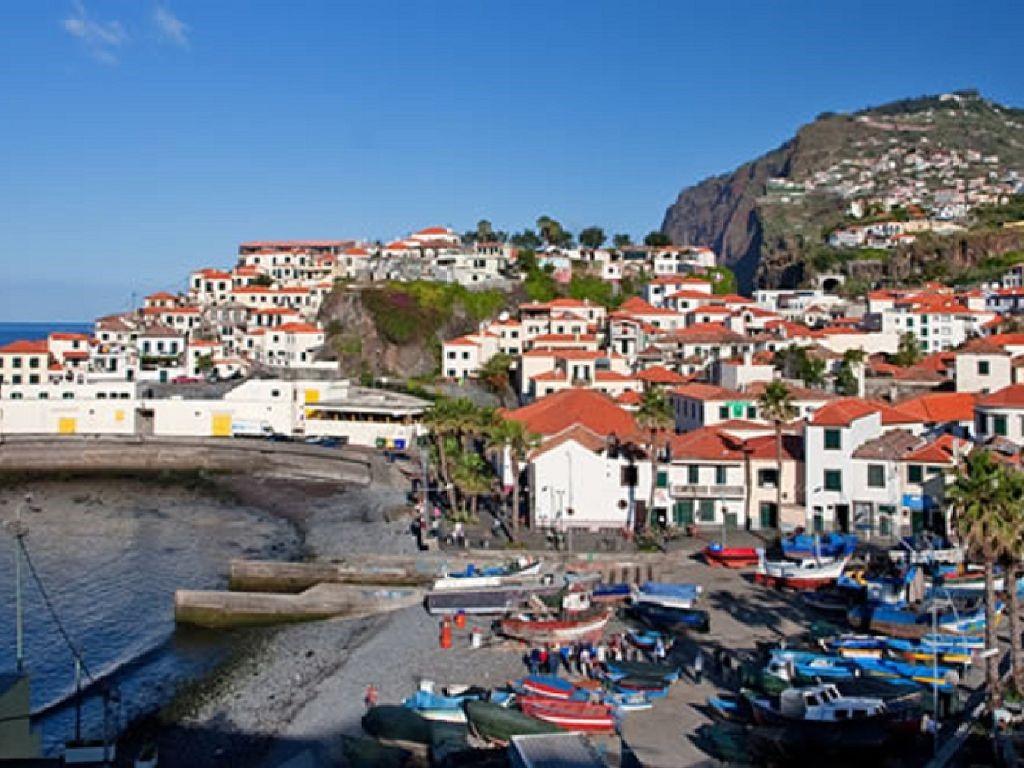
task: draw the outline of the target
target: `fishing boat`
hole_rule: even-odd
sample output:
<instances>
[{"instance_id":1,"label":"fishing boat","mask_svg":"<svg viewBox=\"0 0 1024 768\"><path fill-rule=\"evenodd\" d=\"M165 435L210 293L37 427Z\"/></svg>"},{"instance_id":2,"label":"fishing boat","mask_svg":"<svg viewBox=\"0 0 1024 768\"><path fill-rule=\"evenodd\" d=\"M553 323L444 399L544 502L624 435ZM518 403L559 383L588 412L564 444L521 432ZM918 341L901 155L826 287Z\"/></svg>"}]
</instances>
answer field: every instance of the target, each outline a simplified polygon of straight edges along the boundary
<instances>
[{"instance_id":1,"label":"fishing boat","mask_svg":"<svg viewBox=\"0 0 1024 768\"><path fill-rule=\"evenodd\" d=\"M969 608L960 613L947 602L942 605L934 619L927 604L919 610L908 607L867 604L852 607L847 615L849 623L854 626L891 637L910 639L919 639L933 632L933 623L942 633L961 634L974 634L984 630L985 622L985 614L984 607ZM996 608L997 618L1003 609L1001 602Z\"/></svg>"},{"instance_id":2,"label":"fishing boat","mask_svg":"<svg viewBox=\"0 0 1024 768\"><path fill-rule=\"evenodd\" d=\"M862 672L868 675L885 678L890 677L897 677L930 686L938 686L940 690L950 690L955 686L959 679L958 673L950 667L917 664L886 658L875 659L867 658L857 658L852 660Z\"/></svg>"},{"instance_id":3,"label":"fishing boat","mask_svg":"<svg viewBox=\"0 0 1024 768\"><path fill-rule=\"evenodd\" d=\"M832 532L826 535L795 534L782 540L781 544L784 557L791 560L824 559L841 559L849 557L855 550L858 542L857 535Z\"/></svg>"},{"instance_id":4,"label":"fishing boat","mask_svg":"<svg viewBox=\"0 0 1024 768\"><path fill-rule=\"evenodd\" d=\"M631 585L624 583L615 583L611 584L598 584L594 586L591 592L591 601L595 603L619 603L624 602L632 596L632 590Z\"/></svg>"},{"instance_id":5,"label":"fishing boat","mask_svg":"<svg viewBox=\"0 0 1024 768\"><path fill-rule=\"evenodd\" d=\"M587 701L590 697L589 692L579 688L567 680L553 675L530 675L517 682L516 688L528 695L564 700Z\"/></svg>"},{"instance_id":6,"label":"fishing boat","mask_svg":"<svg viewBox=\"0 0 1024 768\"><path fill-rule=\"evenodd\" d=\"M962 548L954 545L944 537L929 533L921 533L914 536L910 536L902 538L898 545L889 551L889 558L896 562L908 562L912 564L945 563L961 563L964 559L964 552Z\"/></svg>"},{"instance_id":7,"label":"fishing boat","mask_svg":"<svg viewBox=\"0 0 1024 768\"><path fill-rule=\"evenodd\" d=\"M612 679L619 679L631 676L658 678L666 682L673 682L679 679L681 672L680 666L653 662L623 661L606 661L608 676Z\"/></svg>"},{"instance_id":8,"label":"fishing boat","mask_svg":"<svg viewBox=\"0 0 1024 768\"><path fill-rule=\"evenodd\" d=\"M506 745L512 736L561 732L559 725L532 717L518 710L479 700L466 701L464 706L471 731L484 740Z\"/></svg>"},{"instance_id":9,"label":"fishing boat","mask_svg":"<svg viewBox=\"0 0 1024 768\"><path fill-rule=\"evenodd\" d=\"M497 587L514 581L519 582L540 577L542 561L529 559L525 557L504 565L479 568L472 564L467 565L465 569L449 573L433 582L433 590Z\"/></svg>"},{"instance_id":10,"label":"fishing boat","mask_svg":"<svg viewBox=\"0 0 1024 768\"><path fill-rule=\"evenodd\" d=\"M632 615L649 626L664 632L678 633L687 631L708 632L710 628L710 615L706 610L673 608L646 602L634 604L630 610Z\"/></svg>"},{"instance_id":11,"label":"fishing boat","mask_svg":"<svg viewBox=\"0 0 1024 768\"><path fill-rule=\"evenodd\" d=\"M746 723L752 719L752 710L750 702L746 696L741 694L717 693L707 698L707 703L713 714L717 719L728 722Z\"/></svg>"},{"instance_id":12,"label":"fishing boat","mask_svg":"<svg viewBox=\"0 0 1024 768\"><path fill-rule=\"evenodd\" d=\"M668 693L669 683L659 677L635 676L628 676L612 682L612 690L620 693L631 694L643 693L649 699L664 698Z\"/></svg>"},{"instance_id":13,"label":"fishing boat","mask_svg":"<svg viewBox=\"0 0 1024 768\"><path fill-rule=\"evenodd\" d=\"M737 569L753 566L757 564L759 557L756 549L747 547L726 547L717 542L713 542L703 549L701 554L706 563L713 567L722 567Z\"/></svg>"},{"instance_id":14,"label":"fishing boat","mask_svg":"<svg viewBox=\"0 0 1024 768\"><path fill-rule=\"evenodd\" d=\"M807 651L799 651L779 649L772 652L765 669L766 673L782 680L792 683L802 680L827 680L831 681L849 679L858 676L857 666L849 659Z\"/></svg>"},{"instance_id":15,"label":"fishing boat","mask_svg":"<svg viewBox=\"0 0 1024 768\"><path fill-rule=\"evenodd\" d=\"M702 591L702 587L697 584L653 582L644 582L633 594L632 599L635 604L644 603L657 605L668 608L689 609L693 607Z\"/></svg>"},{"instance_id":16,"label":"fishing boat","mask_svg":"<svg viewBox=\"0 0 1024 768\"><path fill-rule=\"evenodd\" d=\"M532 583L515 585L511 584L488 587L445 588L433 590L427 593L424 604L431 615L454 615L460 613L471 615L501 615L520 607L533 596L548 597L558 594L562 587L554 583L547 584L535 579Z\"/></svg>"},{"instance_id":17,"label":"fishing boat","mask_svg":"<svg viewBox=\"0 0 1024 768\"><path fill-rule=\"evenodd\" d=\"M648 652L654 651L660 639L667 646L668 644L662 633L654 630L645 630L629 629L625 634L625 640L632 646L640 650Z\"/></svg>"},{"instance_id":18,"label":"fishing boat","mask_svg":"<svg viewBox=\"0 0 1024 768\"><path fill-rule=\"evenodd\" d=\"M469 697L463 696L445 696L421 689L403 701L403 706L415 711L426 720L456 723L467 723L466 715L463 709L463 704L471 698L480 698L476 696Z\"/></svg>"},{"instance_id":19,"label":"fishing boat","mask_svg":"<svg viewBox=\"0 0 1024 768\"><path fill-rule=\"evenodd\" d=\"M842 635L825 642L825 646L829 651L847 659L860 658L882 658L886 651L886 639L871 635Z\"/></svg>"},{"instance_id":20,"label":"fishing boat","mask_svg":"<svg viewBox=\"0 0 1024 768\"><path fill-rule=\"evenodd\" d=\"M623 713L648 710L653 708L653 703L646 693L641 691L633 692L618 692L606 690L601 696L601 702L610 706Z\"/></svg>"},{"instance_id":21,"label":"fishing boat","mask_svg":"<svg viewBox=\"0 0 1024 768\"><path fill-rule=\"evenodd\" d=\"M769 586L799 590L815 590L835 582L842 573L847 561L845 557L837 560L823 561L814 559L772 561L762 558L758 564L754 578L756 582Z\"/></svg>"},{"instance_id":22,"label":"fishing boat","mask_svg":"<svg viewBox=\"0 0 1024 768\"><path fill-rule=\"evenodd\" d=\"M801 602L808 607L826 614L844 617L849 606L849 598L840 592L832 592L824 590L819 590L812 592L806 592L801 595Z\"/></svg>"},{"instance_id":23,"label":"fishing boat","mask_svg":"<svg viewBox=\"0 0 1024 768\"><path fill-rule=\"evenodd\" d=\"M946 665L962 668L968 666L972 663L972 653L970 649L962 648L958 649L954 646L939 647L932 644L926 644L922 641L916 641L899 638L885 638L885 646L892 654L906 661L931 663L936 662Z\"/></svg>"},{"instance_id":24,"label":"fishing boat","mask_svg":"<svg viewBox=\"0 0 1024 768\"><path fill-rule=\"evenodd\" d=\"M613 613L610 608L600 608L571 615L565 618L555 618L541 615L523 614L511 616L501 620L500 628L502 635L535 644L556 643L597 642L601 637Z\"/></svg>"},{"instance_id":25,"label":"fishing boat","mask_svg":"<svg viewBox=\"0 0 1024 768\"><path fill-rule=\"evenodd\" d=\"M524 713L539 720L556 725L567 730L597 733L613 733L615 729L615 719L608 705L548 699L543 697L522 697L517 702Z\"/></svg>"}]
</instances>

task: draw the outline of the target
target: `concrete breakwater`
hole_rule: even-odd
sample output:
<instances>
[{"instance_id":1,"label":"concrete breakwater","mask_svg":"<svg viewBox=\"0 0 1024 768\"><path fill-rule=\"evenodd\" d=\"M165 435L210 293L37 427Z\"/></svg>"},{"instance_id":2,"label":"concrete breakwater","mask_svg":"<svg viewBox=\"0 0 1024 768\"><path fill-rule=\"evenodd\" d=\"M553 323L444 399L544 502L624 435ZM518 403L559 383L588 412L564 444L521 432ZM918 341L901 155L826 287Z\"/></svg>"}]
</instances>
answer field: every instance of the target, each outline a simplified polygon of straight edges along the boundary
<instances>
[{"instance_id":1,"label":"concrete breakwater","mask_svg":"<svg viewBox=\"0 0 1024 768\"><path fill-rule=\"evenodd\" d=\"M297 563L235 559L229 564L229 589L233 591L254 592L299 593L320 583L414 587L429 585L435 577L434 572L401 565L375 565L368 563L350 565L329 563Z\"/></svg>"},{"instance_id":2,"label":"concrete breakwater","mask_svg":"<svg viewBox=\"0 0 1024 768\"><path fill-rule=\"evenodd\" d=\"M0 473L43 473L66 472L80 473L149 472L196 470L233 473L253 473L280 479L321 481L368 486L372 478L371 458L368 453L350 448L327 448L306 444L232 438L190 438L142 436L87 436L81 435L41 436L5 436L0 443Z\"/></svg>"}]
</instances>

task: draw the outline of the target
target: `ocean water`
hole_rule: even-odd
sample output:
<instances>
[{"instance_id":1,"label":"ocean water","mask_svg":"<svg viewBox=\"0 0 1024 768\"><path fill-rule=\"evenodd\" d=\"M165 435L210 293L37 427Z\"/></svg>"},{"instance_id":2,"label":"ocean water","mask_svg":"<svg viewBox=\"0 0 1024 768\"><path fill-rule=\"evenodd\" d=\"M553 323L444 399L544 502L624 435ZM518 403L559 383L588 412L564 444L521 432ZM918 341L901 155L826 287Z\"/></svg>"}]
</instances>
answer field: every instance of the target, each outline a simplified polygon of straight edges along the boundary
<instances>
[{"instance_id":1,"label":"ocean water","mask_svg":"<svg viewBox=\"0 0 1024 768\"><path fill-rule=\"evenodd\" d=\"M83 719L85 736L100 737L104 715L100 690L107 684L119 694L108 713L122 725L167 703L180 686L210 671L228 655L234 634L176 627L173 617L173 594L176 589L225 588L228 563L234 557L275 557L296 541L293 530L284 522L186 488L138 481L105 479L37 482L0 491L0 522L12 519L27 490L33 493L33 509L22 516L29 527L27 546L32 562L62 625L81 652L95 683L84 688ZM25 664L30 677L34 724L41 729L48 754L57 754L74 733L74 662L31 572L24 568L25 632ZM0 672L13 670L15 656L14 541L0 531Z\"/></svg>"},{"instance_id":2,"label":"ocean water","mask_svg":"<svg viewBox=\"0 0 1024 768\"><path fill-rule=\"evenodd\" d=\"M50 332L67 332L91 334L93 329L92 323L9 323L0 323L0 347L13 341L25 339L38 339L45 338Z\"/></svg>"}]
</instances>

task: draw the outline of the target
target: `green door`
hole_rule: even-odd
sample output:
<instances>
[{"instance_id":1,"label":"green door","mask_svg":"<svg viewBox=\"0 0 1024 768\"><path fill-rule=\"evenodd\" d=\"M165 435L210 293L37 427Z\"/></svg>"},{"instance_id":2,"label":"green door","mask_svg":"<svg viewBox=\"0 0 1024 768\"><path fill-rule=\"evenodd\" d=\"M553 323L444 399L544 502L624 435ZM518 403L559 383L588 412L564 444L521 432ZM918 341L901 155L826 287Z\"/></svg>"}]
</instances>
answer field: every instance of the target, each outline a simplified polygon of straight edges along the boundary
<instances>
[{"instance_id":1,"label":"green door","mask_svg":"<svg viewBox=\"0 0 1024 768\"><path fill-rule=\"evenodd\" d=\"M673 520L675 525L681 527L694 523L694 509L693 500L687 499L675 502L673 509Z\"/></svg>"},{"instance_id":2,"label":"green door","mask_svg":"<svg viewBox=\"0 0 1024 768\"><path fill-rule=\"evenodd\" d=\"M778 517L776 504L772 502L761 502L759 508L759 529L774 529L778 527Z\"/></svg>"},{"instance_id":3,"label":"green door","mask_svg":"<svg viewBox=\"0 0 1024 768\"><path fill-rule=\"evenodd\" d=\"M922 510L913 510L911 516L912 531L915 535L922 532L925 528L925 512Z\"/></svg>"}]
</instances>

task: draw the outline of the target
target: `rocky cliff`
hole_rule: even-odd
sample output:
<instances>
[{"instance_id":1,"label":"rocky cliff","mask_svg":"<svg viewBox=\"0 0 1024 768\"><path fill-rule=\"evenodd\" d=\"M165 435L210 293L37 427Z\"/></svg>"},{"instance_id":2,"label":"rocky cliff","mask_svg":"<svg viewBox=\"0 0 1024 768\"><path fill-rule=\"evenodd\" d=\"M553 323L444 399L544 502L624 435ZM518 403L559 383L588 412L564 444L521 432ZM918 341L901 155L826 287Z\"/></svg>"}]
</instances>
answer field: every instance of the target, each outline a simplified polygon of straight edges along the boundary
<instances>
[{"instance_id":1,"label":"rocky cliff","mask_svg":"<svg viewBox=\"0 0 1024 768\"><path fill-rule=\"evenodd\" d=\"M721 262L735 271L741 288L798 286L822 271L848 271L846 263L861 261L857 253L830 253L825 242L830 231L849 222L851 202L880 205L901 195L927 209L951 190L968 189L978 178L994 185L996 197L1024 173L1024 111L999 105L967 90L958 93L904 100L850 114L824 114L798 130L792 140L727 174L713 177L683 190L666 212L661 229L677 244L710 245L720 256ZM870 255L876 263L869 268L893 279L913 272L927 271L928 253L957 253L966 269L990 254L965 241L960 249L926 243L926 248L894 249L890 256ZM994 240L996 246L1016 247L1017 237Z\"/></svg>"}]
</instances>

